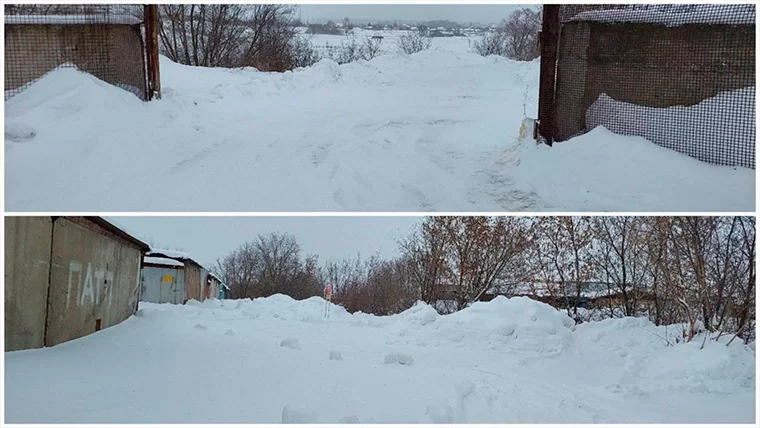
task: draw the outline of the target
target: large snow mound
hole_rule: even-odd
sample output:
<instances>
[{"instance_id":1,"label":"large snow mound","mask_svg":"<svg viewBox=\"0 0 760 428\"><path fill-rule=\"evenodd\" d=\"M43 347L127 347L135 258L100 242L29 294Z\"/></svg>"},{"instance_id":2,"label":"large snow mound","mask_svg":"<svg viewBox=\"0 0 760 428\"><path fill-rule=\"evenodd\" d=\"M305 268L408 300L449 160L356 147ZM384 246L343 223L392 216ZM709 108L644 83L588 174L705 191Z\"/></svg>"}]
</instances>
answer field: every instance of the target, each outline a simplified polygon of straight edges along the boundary
<instances>
[{"instance_id":1,"label":"large snow mound","mask_svg":"<svg viewBox=\"0 0 760 428\"><path fill-rule=\"evenodd\" d=\"M182 305L142 303L137 315L118 325L51 348L6 353L6 422L131 423L222 423L337 422L388 423L443 422L468 423L721 423L754 421L755 350L725 336L718 341L676 343L679 326L657 327L647 320L627 318L575 325L565 313L526 298L499 299L474 305L455 314L439 316L423 302L397 315L381 317L367 314L352 314L317 297L299 301L280 295L251 300L210 300ZM209 407L209 397L217 397Z\"/></svg>"},{"instance_id":2,"label":"large snow mound","mask_svg":"<svg viewBox=\"0 0 760 428\"><path fill-rule=\"evenodd\" d=\"M754 206L754 171L702 164L677 153L667 153L645 140L630 145L629 139L605 133L605 152L578 150L568 159L562 147L534 153L524 151L517 140L521 119L537 110L539 62L517 62L499 57L482 57L468 51L468 44L454 41L411 56L392 52L370 60L340 65L326 59L309 68L283 73L263 73L253 69L189 68L161 58L163 99L144 104L131 94L71 69L56 70L6 102L6 206L11 211L344 211L541 211L548 210L687 211L753 210ZM582 146L593 134L565 144L564 148ZM667 186L651 186L653 181L675 176ZM187 197L185 189L203 197ZM557 189L571 190L560 197Z\"/></svg>"}]
</instances>

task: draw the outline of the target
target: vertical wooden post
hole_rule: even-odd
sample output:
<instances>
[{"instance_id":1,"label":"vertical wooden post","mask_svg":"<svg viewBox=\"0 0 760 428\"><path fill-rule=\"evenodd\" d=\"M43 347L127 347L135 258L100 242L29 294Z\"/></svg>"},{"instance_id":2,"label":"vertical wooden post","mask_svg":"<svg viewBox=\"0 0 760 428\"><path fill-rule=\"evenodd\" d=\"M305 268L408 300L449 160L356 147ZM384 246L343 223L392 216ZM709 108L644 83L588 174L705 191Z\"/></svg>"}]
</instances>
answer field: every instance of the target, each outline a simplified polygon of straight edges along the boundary
<instances>
[{"instance_id":1,"label":"vertical wooden post","mask_svg":"<svg viewBox=\"0 0 760 428\"><path fill-rule=\"evenodd\" d=\"M556 71L560 30L560 24L559 5L543 5L543 12L542 29L540 35L540 47L541 51L540 72L538 125L536 129L539 135L544 138L547 145L551 146L554 141L556 129L555 94Z\"/></svg>"},{"instance_id":2,"label":"vertical wooden post","mask_svg":"<svg viewBox=\"0 0 760 428\"><path fill-rule=\"evenodd\" d=\"M148 91L148 100L157 99L161 99L161 91L159 61L158 36L159 17L158 12L158 5L144 5L144 19L147 57Z\"/></svg>"}]
</instances>

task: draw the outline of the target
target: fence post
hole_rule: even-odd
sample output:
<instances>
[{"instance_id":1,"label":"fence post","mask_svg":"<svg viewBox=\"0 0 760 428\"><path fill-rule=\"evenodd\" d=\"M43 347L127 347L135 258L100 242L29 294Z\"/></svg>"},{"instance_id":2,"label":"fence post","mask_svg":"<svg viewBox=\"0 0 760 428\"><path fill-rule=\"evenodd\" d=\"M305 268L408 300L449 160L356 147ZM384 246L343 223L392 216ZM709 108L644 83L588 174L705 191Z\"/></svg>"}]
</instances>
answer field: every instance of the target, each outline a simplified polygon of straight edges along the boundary
<instances>
[{"instance_id":1,"label":"fence post","mask_svg":"<svg viewBox=\"0 0 760 428\"><path fill-rule=\"evenodd\" d=\"M161 99L161 90L159 65L158 32L159 19L158 10L158 5L144 5L144 18L147 56L148 91L148 100L157 99Z\"/></svg>"},{"instance_id":2,"label":"fence post","mask_svg":"<svg viewBox=\"0 0 760 428\"><path fill-rule=\"evenodd\" d=\"M556 72L560 27L559 5L543 5L542 29L540 35L540 47L541 51L540 70L538 122L537 130L539 135L544 138L547 145L552 146L554 140L556 127L555 100L555 92Z\"/></svg>"}]
</instances>

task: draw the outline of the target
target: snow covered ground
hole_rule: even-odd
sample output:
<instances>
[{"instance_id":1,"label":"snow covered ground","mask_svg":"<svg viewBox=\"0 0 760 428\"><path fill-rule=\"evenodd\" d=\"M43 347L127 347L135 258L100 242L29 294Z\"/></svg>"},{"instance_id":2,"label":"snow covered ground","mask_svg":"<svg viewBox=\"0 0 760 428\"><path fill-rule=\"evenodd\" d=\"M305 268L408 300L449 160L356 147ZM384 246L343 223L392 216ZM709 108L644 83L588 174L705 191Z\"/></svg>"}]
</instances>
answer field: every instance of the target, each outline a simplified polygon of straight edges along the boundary
<instances>
[{"instance_id":1,"label":"snow covered ground","mask_svg":"<svg viewBox=\"0 0 760 428\"><path fill-rule=\"evenodd\" d=\"M387 317L348 313L333 305L328 319L323 317L325 304L320 297L298 302L281 295L258 300L192 302L185 306L142 304L139 313L121 324L86 337L46 349L11 352L5 354L5 422L132 423L232 423L333 422L392 423L439 422L478 423L753 423L755 419L755 348L736 341L727 347L727 336L700 349L701 337L689 344L664 345L680 332L676 327L657 327L645 320L628 318L574 325L569 318L549 306L524 298L496 299L444 317L422 303L401 314Z\"/></svg>"},{"instance_id":2,"label":"snow covered ground","mask_svg":"<svg viewBox=\"0 0 760 428\"><path fill-rule=\"evenodd\" d=\"M162 100L145 104L127 92L70 68L55 70L5 103L6 209L10 211L572 211L752 211L755 205L755 170L708 165L638 138L619 137L602 129L550 148L516 141L523 116L536 116L539 62L521 63L498 57L484 58L470 52L467 38L439 38L432 49L409 57L397 52L391 41L385 42L388 53L371 61L339 65L327 59L310 68L279 74L247 70L207 69L182 66L161 58Z\"/></svg>"}]
</instances>

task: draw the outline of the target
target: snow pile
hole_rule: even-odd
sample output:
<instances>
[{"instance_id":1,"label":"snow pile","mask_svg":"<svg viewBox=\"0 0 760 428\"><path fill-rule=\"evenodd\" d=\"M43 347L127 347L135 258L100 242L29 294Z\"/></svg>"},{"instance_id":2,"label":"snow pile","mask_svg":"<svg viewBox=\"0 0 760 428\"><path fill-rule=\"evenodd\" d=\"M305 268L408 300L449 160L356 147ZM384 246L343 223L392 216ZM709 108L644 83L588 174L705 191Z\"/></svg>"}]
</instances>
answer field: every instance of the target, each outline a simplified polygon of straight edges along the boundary
<instances>
[{"instance_id":1,"label":"snow pile","mask_svg":"<svg viewBox=\"0 0 760 428\"><path fill-rule=\"evenodd\" d=\"M147 256L142 259L145 264L152 264L168 266L179 267L183 267L185 264L176 260L160 257L149 257Z\"/></svg>"},{"instance_id":2,"label":"snow pile","mask_svg":"<svg viewBox=\"0 0 760 428\"><path fill-rule=\"evenodd\" d=\"M99 423L381 423L624 423L754 422L754 348L736 343L726 348L727 338L710 342L700 351L701 340L667 346L660 337L673 337L678 329L654 326L646 320L621 319L587 323L575 327L567 316L546 305L525 298L501 299L476 304L455 314L433 317L423 303L401 314L385 317L348 313L333 305L329 319L314 320L323 313L325 300L315 298L299 301L278 295L255 300L190 302L186 305L142 304L136 316L120 324L85 337L50 348L6 353L6 421L10 423L36 422ZM169 396L183 396L169 406L154 406ZM464 343L445 339L461 332ZM209 397L225 397L209 406Z\"/></svg>"},{"instance_id":3,"label":"snow pile","mask_svg":"<svg viewBox=\"0 0 760 428\"><path fill-rule=\"evenodd\" d=\"M161 257L159 256L163 256L171 258L182 259L190 259L189 254L183 251L167 249L152 248L147 254L149 256L155 255Z\"/></svg>"},{"instance_id":4,"label":"snow pile","mask_svg":"<svg viewBox=\"0 0 760 428\"><path fill-rule=\"evenodd\" d=\"M629 212L668 211L677 207L677 211L709 211L716 212L753 210L755 202L755 171L747 168L718 166L708 164L655 144L641 137L617 135L600 126L583 135L557 144L552 147L526 142L507 155L505 162L514 167L515 182L523 191L536 193L558 209L568 211L624 211Z\"/></svg>"},{"instance_id":5,"label":"snow pile","mask_svg":"<svg viewBox=\"0 0 760 428\"><path fill-rule=\"evenodd\" d=\"M755 167L755 88L751 87L738 90L724 92L705 100L694 106L684 107L653 108L617 101L605 94L600 95L587 111L586 120L587 130L603 125L610 131L624 135L637 135L657 144L694 157L705 162L749 168ZM741 132L737 134L737 126L741 127Z\"/></svg>"},{"instance_id":6,"label":"snow pile","mask_svg":"<svg viewBox=\"0 0 760 428\"><path fill-rule=\"evenodd\" d=\"M6 102L6 202L9 210L34 211L250 211L254 202L256 211L474 211L613 210L622 211L751 210L754 206L754 173L700 163L680 154L667 155L652 143L631 144L624 137L605 135L606 148L602 155L590 150L569 158L563 148L585 146L588 135L556 147L554 151L524 151L517 138L522 118L537 110L539 62L517 62L499 57L480 57L458 42L447 45L442 39L435 48L410 56L393 52L371 60L341 65L326 59L314 66L285 73L264 73L251 69L216 69L182 66L161 58L163 98L145 104L129 93L72 69L56 70ZM677 176L666 186L652 186L653 181ZM610 170L619 176L636 177L610 181ZM190 197L181 188L204 197Z\"/></svg>"},{"instance_id":7,"label":"snow pile","mask_svg":"<svg viewBox=\"0 0 760 428\"><path fill-rule=\"evenodd\" d=\"M684 343L682 335L685 326L656 326L646 319L636 318L621 318L581 324L577 329L576 340L582 343L590 342L623 359L625 369L619 383L610 384L611 389L620 388L620 384L627 384L626 391L642 395L662 392L669 393L690 392L704 394L732 394L754 386L754 352L749 345L745 345L738 339L727 346L733 335L712 334L706 339L706 334L697 335L690 343Z\"/></svg>"},{"instance_id":8,"label":"snow pile","mask_svg":"<svg viewBox=\"0 0 760 428\"><path fill-rule=\"evenodd\" d=\"M570 345L575 324L571 318L549 306L526 297L520 297L508 299L503 296L499 296L489 302L476 302L464 310L441 317L441 322L436 328L456 343L465 340L469 343L489 343L493 346L527 354L557 354Z\"/></svg>"}]
</instances>

